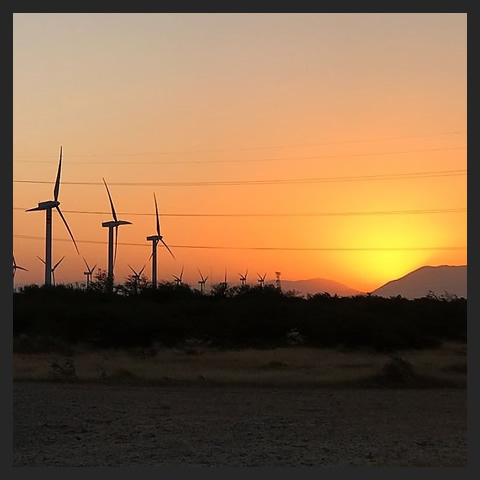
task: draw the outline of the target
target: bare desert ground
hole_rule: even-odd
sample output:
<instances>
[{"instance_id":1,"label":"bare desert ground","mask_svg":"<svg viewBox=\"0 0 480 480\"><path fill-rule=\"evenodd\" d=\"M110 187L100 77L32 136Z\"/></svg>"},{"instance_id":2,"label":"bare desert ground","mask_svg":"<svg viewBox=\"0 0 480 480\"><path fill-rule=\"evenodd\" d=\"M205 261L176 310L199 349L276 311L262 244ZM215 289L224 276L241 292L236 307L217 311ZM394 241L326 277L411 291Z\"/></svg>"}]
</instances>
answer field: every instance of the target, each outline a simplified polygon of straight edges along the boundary
<instances>
[{"instance_id":1,"label":"bare desert ground","mask_svg":"<svg viewBox=\"0 0 480 480\"><path fill-rule=\"evenodd\" d=\"M231 387L221 386L148 386L20 382L14 384L13 397L14 409L13 466L296 466L334 466L339 467L384 466L467 467L467 389L391 389Z\"/></svg>"},{"instance_id":2,"label":"bare desert ground","mask_svg":"<svg viewBox=\"0 0 480 480\"><path fill-rule=\"evenodd\" d=\"M14 354L13 413L13 466L316 466L343 467L371 466L467 467L467 406L466 345L447 344L432 351L404 352L405 363L393 362L396 369L385 371L385 365L393 366L389 355L362 352L354 353L300 348L263 351L224 352L191 350L144 352L69 352L70 356L43 354Z\"/></svg>"}]
</instances>

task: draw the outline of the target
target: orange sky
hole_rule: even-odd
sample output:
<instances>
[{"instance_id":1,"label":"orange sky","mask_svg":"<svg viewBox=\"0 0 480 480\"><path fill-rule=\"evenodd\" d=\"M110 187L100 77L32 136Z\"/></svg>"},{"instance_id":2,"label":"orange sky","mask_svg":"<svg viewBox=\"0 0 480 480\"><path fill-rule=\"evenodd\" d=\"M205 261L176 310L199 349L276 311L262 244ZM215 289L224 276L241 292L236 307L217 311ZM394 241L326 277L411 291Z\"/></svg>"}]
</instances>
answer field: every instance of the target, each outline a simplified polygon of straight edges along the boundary
<instances>
[{"instance_id":1,"label":"orange sky","mask_svg":"<svg viewBox=\"0 0 480 480\"><path fill-rule=\"evenodd\" d=\"M222 282L225 270L232 285L248 267L250 282L257 282L257 272L273 280L276 271L289 280L319 277L334 280L361 291L370 291L423 265L467 265L467 15L461 13L389 14L345 13L187 14L17 14L13 14L13 253L18 264L29 270L16 272L15 284L43 283L45 239L45 212L24 212L41 201L52 200L60 147L64 150L59 205L79 246L79 257L57 213L53 218L53 263L66 256L55 273L57 283L85 282L83 256L91 266L107 269L107 229L100 224L112 218L103 179L108 183L118 217L133 223L120 228L115 280L121 284L131 272L129 265L151 277L149 235L155 234L153 193L157 198L163 237L176 256L175 261L164 248L159 249L158 280L172 280L185 267L184 280L197 287L199 269L214 282Z\"/></svg>"}]
</instances>

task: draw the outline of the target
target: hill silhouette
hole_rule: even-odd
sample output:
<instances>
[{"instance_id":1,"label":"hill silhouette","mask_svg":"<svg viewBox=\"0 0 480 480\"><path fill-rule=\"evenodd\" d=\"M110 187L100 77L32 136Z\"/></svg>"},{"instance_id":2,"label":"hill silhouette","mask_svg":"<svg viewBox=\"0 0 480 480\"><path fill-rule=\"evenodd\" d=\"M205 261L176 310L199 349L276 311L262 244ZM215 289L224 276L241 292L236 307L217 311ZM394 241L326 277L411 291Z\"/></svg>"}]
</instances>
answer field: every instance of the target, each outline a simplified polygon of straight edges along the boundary
<instances>
[{"instance_id":1,"label":"hill silhouette","mask_svg":"<svg viewBox=\"0 0 480 480\"><path fill-rule=\"evenodd\" d=\"M409 299L421 298L429 294L433 294L437 296L448 295L453 295L467 299L467 265L457 266L442 265L440 266L423 266L398 279L389 282L375 290L370 294L386 297L396 296L400 295Z\"/></svg>"},{"instance_id":2,"label":"hill silhouette","mask_svg":"<svg viewBox=\"0 0 480 480\"><path fill-rule=\"evenodd\" d=\"M322 278L311 278L313 279L297 280L281 280L282 291L294 291L304 296L308 294L327 293L331 295L346 296L350 296L362 294L363 293L336 281ZM273 285L275 284L275 280L271 280L264 283Z\"/></svg>"}]
</instances>

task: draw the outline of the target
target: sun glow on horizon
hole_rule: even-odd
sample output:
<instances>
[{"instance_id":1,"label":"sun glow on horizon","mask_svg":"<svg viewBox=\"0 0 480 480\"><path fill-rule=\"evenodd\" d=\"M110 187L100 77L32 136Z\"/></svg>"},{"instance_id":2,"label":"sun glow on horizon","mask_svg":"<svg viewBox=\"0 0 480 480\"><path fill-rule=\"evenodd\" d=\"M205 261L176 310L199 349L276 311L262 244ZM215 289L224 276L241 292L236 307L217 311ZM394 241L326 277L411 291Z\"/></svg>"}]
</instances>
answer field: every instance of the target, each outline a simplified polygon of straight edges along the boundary
<instances>
[{"instance_id":1,"label":"sun glow on horizon","mask_svg":"<svg viewBox=\"0 0 480 480\"><path fill-rule=\"evenodd\" d=\"M64 147L59 201L81 252L78 256L56 211L53 216L53 263L66 256L56 272L57 283L85 282L83 256L92 265L107 269L107 230L100 225L112 217L103 178L108 184L118 217L133 224L119 227L115 278L118 283L145 264L144 274L151 280L151 246L145 237L155 234L154 193L157 197L162 235L176 257L172 259L165 249L159 251L158 279L169 281L185 266L185 280L197 287L198 268L213 281L221 282L226 268L231 284L239 283L238 273L248 268L255 284L257 271L271 280L279 270L285 280L328 278L360 291L369 291L426 264L467 264L467 64L466 14L20 14L14 14L13 217L13 249L17 263L29 271L17 271L16 284L43 283L43 264L36 258L45 256L45 213L24 211L52 198L60 146Z\"/></svg>"}]
</instances>

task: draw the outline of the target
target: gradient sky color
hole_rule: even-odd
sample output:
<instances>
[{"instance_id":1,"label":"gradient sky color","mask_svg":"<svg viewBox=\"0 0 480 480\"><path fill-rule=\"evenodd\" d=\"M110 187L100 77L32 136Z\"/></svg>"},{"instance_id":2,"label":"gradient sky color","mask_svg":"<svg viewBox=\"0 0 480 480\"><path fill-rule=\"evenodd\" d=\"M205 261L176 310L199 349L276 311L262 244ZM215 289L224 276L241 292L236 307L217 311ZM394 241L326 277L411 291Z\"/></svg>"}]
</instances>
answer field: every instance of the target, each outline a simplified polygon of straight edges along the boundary
<instances>
[{"instance_id":1,"label":"gradient sky color","mask_svg":"<svg viewBox=\"0 0 480 480\"><path fill-rule=\"evenodd\" d=\"M151 277L149 235L155 234L154 193L158 202L162 235L176 257L159 247L158 279L172 281L184 266L184 280L198 288L198 269L214 283L223 281L225 269L229 284L239 284L239 274L249 270L249 283L257 283L257 272L271 280L279 270L283 279L327 278L366 293L423 265L467 265L467 13L13 13L13 251L17 264L29 270L16 272L15 284L43 283L45 244L45 213L24 211L52 198L60 148L64 148L60 205L80 249L77 253L57 213L53 215L53 263L66 256L55 273L57 283L85 283L85 262L107 270L107 230L100 225L112 217L103 178L107 181L119 218L133 222L120 228L115 280L121 284L131 272L129 265Z\"/></svg>"}]
</instances>

